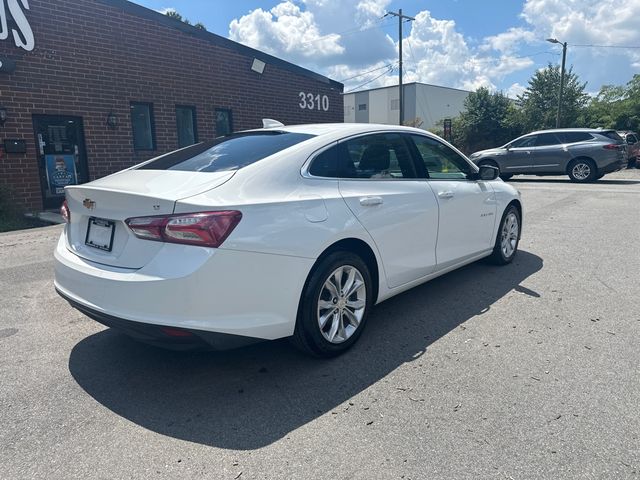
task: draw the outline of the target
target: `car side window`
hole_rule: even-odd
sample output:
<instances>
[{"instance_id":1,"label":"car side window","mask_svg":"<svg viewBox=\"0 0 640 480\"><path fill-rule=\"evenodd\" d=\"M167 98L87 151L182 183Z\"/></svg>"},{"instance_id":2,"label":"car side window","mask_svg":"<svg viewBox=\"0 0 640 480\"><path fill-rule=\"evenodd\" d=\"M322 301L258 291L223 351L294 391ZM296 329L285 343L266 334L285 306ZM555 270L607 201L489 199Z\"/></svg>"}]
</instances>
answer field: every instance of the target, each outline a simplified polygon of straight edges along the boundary
<instances>
[{"instance_id":1,"label":"car side window","mask_svg":"<svg viewBox=\"0 0 640 480\"><path fill-rule=\"evenodd\" d=\"M374 179L391 179L416 178L415 167L407 144L401 135L393 133L386 133L362 136L341 143L338 150L339 176L343 178Z\"/></svg>"},{"instance_id":2,"label":"car side window","mask_svg":"<svg viewBox=\"0 0 640 480\"><path fill-rule=\"evenodd\" d=\"M635 135L631 134L628 134L626 137L626 142L630 145L632 145L638 142L638 141Z\"/></svg>"},{"instance_id":3,"label":"car side window","mask_svg":"<svg viewBox=\"0 0 640 480\"><path fill-rule=\"evenodd\" d=\"M586 132L558 132L557 135L562 143L573 143L592 140L593 136Z\"/></svg>"},{"instance_id":4,"label":"car side window","mask_svg":"<svg viewBox=\"0 0 640 480\"><path fill-rule=\"evenodd\" d=\"M556 145L560 144L560 140L556 136L555 134L551 133L542 133L537 135L535 146L549 146Z\"/></svg>"},{"instance_id":5,"label":"car side window","mask_svg":"<svg viewBox=\"0 0 640 480\"><path fill-rule=\"evenodd\" d=\"M446 145L432 138L418 135L410 135L413 141L430 178L435 179L466 179L468 174L472 172L472 168L467 161L452 149Z\"/></svg>"},{"instance_id":6,"label":"car side window","mask_svg":"<svg viewBox=\"0 0 640 480\"><path fill-rule=\"evenodd\" d=\"M311 176L324 177L336 178L339 176L338 171L338 146L334 145L320 153L313 159L308 171Z\"/></svg>"},{"instance_id":7,"label":"car side window","mask_svg":"<svg viewBox=\"0 0 640 480\"><path fill-rule=\"evenodd\" d=\"M537 135L530 135L532 136L523 137L519 139L514 140L509 146L511 147L509 148L526 148L535 146L537 137Z\"/></svg>"}]
</instances>

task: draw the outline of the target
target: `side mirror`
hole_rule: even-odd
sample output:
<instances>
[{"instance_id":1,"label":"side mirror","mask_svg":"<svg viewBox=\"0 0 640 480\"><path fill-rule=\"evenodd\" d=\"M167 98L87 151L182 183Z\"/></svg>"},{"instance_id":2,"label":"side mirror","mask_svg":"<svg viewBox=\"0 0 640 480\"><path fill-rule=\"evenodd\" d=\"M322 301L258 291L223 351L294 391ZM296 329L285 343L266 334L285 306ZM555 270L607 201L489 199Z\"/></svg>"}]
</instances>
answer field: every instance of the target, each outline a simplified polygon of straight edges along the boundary
<instances>
[{"instance_id":1,"label":"side mirror","mask_svg":"<svg viewBox=\"0 0 640 480\"><path fill-rule=\"evenodd\" d=\"M480 165L479 168L479 172L472 175L470 179L475 180L489 181L494 180L499 177L499 168L493 166L487 165Z\"/></svg>"}]
</instances>

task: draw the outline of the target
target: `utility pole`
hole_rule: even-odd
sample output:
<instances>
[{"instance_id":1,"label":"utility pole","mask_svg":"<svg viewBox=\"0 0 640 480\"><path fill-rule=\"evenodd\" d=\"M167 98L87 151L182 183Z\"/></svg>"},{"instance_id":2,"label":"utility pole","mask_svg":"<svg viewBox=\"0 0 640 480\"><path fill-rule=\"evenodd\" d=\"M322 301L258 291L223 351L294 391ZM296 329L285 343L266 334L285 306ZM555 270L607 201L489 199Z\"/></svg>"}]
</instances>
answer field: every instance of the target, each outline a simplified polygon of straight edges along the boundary
<instances>
[{"instance_id":1,"label":"utility pole","mask_svg":"<svg viewBox=\"0 0 640 480\"><path fill-rule=\"evenodd\" d=\"M403 15L401 8L396 12L387 12L384 16L390 15L398 17L399 25L399 125L403 125L404 119L404 102L403 79L403 55L402 51L403 39L403 30L402 25L405 19L413 21L415 18L409 16Z\"/></svg>"},{"instance_id":2,"label":"utility pole","mask_svg":"<svg viewBox=\"0 0 640 480\"><path fill-rule=\"evenodd\" d=\"M562 57L561 72L558 100L558 104L556 120L556 128L560 128L561 121L562 107L564 84L565 66L566 58L567 42L561 42L554 38L547 39L548 42L562 45L563 49Z\"/></svg>"}]
</instances>

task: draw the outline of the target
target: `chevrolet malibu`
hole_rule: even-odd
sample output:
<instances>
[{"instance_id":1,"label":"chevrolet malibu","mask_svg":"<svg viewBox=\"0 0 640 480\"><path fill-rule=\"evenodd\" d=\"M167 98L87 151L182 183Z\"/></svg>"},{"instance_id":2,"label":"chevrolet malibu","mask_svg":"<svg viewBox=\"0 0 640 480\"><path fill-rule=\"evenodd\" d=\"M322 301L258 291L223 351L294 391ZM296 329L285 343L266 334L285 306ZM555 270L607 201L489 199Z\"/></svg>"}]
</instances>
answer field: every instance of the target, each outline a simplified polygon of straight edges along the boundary
<instances>
[{"instance_id":1,"label":"chevrolet malibu","mask_svg":"<svg viewBox=\"0 0 640 480\"><path fill-rule=\"evenodd\" d=\"M256 341L290 337L294 345L313 355L327 357L340 354L353 345L361 335L373 306L395 295L452 270L485 257L498 264L509 264L516 254L522 226L522 206L518 191L498 178L498 168L486 166L477 167L448 143L420 129L368 124L327 124L288 126L270 121L265 128L237 133L175 151L87 184L67 187L62 213L67 223L55 251L55 288L70 304L88 316L144 342L178 349L205 348L224 349Z\"/></svg>"}]
</instances>

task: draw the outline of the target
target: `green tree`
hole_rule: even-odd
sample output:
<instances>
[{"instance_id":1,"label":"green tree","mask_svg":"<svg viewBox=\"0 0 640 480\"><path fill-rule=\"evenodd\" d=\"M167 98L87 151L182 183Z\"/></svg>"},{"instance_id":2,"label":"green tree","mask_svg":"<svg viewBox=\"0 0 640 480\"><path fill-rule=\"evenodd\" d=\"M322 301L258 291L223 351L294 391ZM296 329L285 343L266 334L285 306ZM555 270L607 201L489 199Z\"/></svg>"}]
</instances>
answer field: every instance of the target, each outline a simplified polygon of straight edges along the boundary
<instances>
[{"instance_id":1,"label":"green tree","mask_svg":"<svg viewBox=\"0 0 640 480\"><path fill-rule=\"evenodd\" d=\"M486 88L482 87L475 92L471 92L465 100L463 112L452 121L452 143L461 150L467 153L504 144L521 133L522 128L518 110L513 101L507 97L502 92L492 93ZM443 130L441 121L436 132L441 135Z\"/></svg>"},{"instance_id":2,"label":"green tree","mask_svg":"<svg viewBox=\"0 0 640 480\"><path fill-rule=\"evenodd\" d=\"M594 127L613 128L623 130L629 129L637 131L640 126L640 75L636 74L625 86L621 86L607 85L603 86L597 96L591 99L587 107L583 113L583 122L585 126Z\"/></svg>"},{"instance_id":3,"label":"green tree","mask_svg":"<svg viewBox=\"0 0 640 480\"><path fill-rule=\"evenodd\" d=\"M191 25L191 22L186 18L181 15L181 14L174 10L166 10L165 15L169 17L182 22L188 25ZM198 22L193 26L195 27L201 30L207 31L205 30L207 30L205 26L202 22Z\"/></svg>"},{"instance_id":4,"label":"green tree","mask_svg":"<svg viewBox=\"0 0 640 480\"><path fill-rule=\"evenodd\" d=\"M165 13L166 16L173 19L183 22L185 22L186 19L182 17L183 16L176 11L174 10L167 10Z\"/></svg>"},{"instance_id":5,"label":"green tree","mask_svg":"<svg viewBox=\"0 0 640 480\"><path fill-rule=\"evenodd\" d=\"M624 115L625 105L625 98L627 94L626 88L621 86L603 85L596 97L591 98L587 106L582 113L581 118L581 125L594 128L600 127L607 128L614 128L618 122L619 117Z\"/></svg>"},{"instance_id":6,"label":"green tree","mask_svg":"<svg viewBox=\"0 0 640 480\"><path fill-rule=\"evenodd\" d=\"M547 128L554 128L556 124L560 78L560 66L549 64L546 68L537 71L529 81L529 85L523 94L518 97L518 103L521 107L525 130L529 131ZM565 73L564 88L562 100L562 111L560 121L560 127L572 127L579 126L580 114L589 101L589 97L585 92L586 83L581 83L571 66Z\"/></svg>"}]
</instances>

